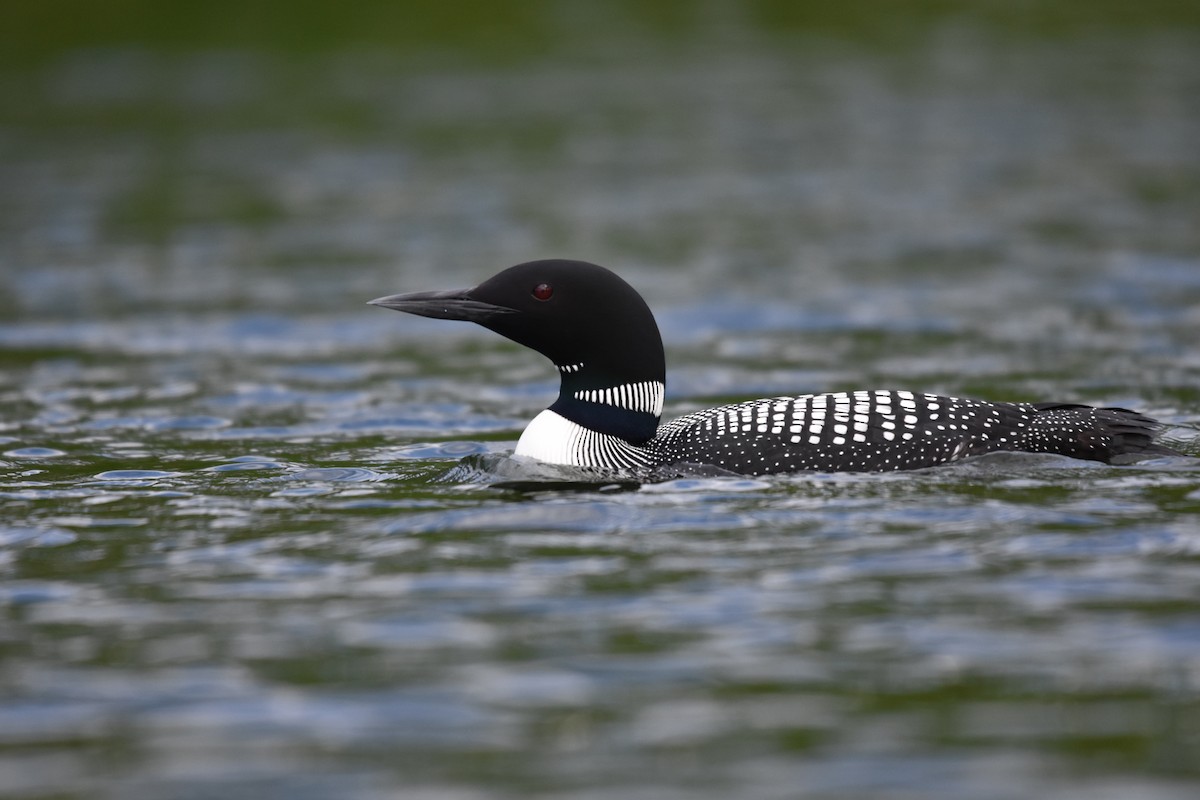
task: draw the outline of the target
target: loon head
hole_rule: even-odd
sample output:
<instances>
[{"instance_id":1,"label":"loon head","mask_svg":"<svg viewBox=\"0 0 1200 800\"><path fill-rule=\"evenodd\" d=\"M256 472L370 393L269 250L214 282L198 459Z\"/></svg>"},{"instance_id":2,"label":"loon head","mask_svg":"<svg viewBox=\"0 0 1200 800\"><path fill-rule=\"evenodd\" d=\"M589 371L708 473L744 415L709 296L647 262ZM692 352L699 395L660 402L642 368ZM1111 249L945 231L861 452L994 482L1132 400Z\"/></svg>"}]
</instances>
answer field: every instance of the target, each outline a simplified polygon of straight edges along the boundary
<instances>
[{"instance_id":1,"label":"loon head","mask_svg":"<svg viewBox=\"0 0 1200 800\"><path fill-rule=\"evenodd\" d=\"M370 304L431 318L472 321L547 356L561 373L560 395L550 410L589 429L614 435L631 442L644 442L655 434L662 408L665 362L660 332L648 305L628 283L604 267L581 261L555 259L526 262L509 268L471 289L391 295L372 300Z\"/></svg>"}]
</instances>

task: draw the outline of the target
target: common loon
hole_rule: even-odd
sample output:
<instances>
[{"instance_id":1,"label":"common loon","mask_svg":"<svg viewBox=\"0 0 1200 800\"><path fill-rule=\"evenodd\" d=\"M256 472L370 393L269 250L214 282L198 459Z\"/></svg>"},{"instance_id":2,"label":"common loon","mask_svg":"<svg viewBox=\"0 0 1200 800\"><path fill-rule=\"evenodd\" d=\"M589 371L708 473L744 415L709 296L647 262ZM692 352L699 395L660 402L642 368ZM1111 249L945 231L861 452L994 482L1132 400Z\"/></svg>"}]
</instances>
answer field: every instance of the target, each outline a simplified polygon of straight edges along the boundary
<instances>
[{"instance_id":1,"label":"common loon","mask_svg":"<svg viewBox=\"0 0 1200 800\"><path fill-rule=\"evenodd\" d=\"M677 469L700 468L745 476L818 470L870 472L924 468L994 451L1054 453L1103 463L1177 453L1154 442L1160 426L1152 419L1130 410L1063 403L1004 403L893 390L872 390L764 398L701 410L659 426L664 401L665 357L659 329L645 301L628 283L606 268L585 262L554 259L518 264L467 290L399 294L371 300L370 304L427 317L475 322L548 357L561 375L559 398L532 420L519 439L515 455L606 474L643 477Z\"/></svg>"}]
</instances>

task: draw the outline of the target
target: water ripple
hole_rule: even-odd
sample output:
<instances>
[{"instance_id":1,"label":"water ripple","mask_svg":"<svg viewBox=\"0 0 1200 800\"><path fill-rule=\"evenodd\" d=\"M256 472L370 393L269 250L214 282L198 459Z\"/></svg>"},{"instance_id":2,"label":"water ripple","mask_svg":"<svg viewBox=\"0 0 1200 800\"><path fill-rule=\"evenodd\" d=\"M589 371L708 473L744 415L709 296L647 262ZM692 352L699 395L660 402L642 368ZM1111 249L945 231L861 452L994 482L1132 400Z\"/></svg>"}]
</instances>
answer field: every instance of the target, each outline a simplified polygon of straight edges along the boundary
<instances>
[{"instance_id":1,"label":"water ripple","mask_svg":"<svg viewBox=\"0 0 1200 800\"><path fill-rule=\"evenodd\" d=\"M912 797L972 800L1098 796L1190 800L1200 775L1200 459L1174 456L1120 468L1028 454L999 454L918 473L607 481L511 456L522 425L555 399L557 374L544 359L478 328L367 309L362 302L386 292L470 286L504 264L555 251L617 266L656 308L668 349L668 416L749 396L882 386L977 396L1130 405L1160 417L1183 452L1199 453L1197 112L1198 53L1186 25L1151 24L1139 10L1088 3L1085 36L1057 9L1053 43L1019 30L975 30L969 10L907 46L925 11L879 41L833 8L813 26L775 3L763 29L734 4L709 3L659 47L658 21L610 44L603 33L637 8L601 14L564 4L540 35L582 47L566 64L552 54L491 64L487 46L467 60L319 47L299 61L248 51L86 49L0 73L8 114L1 138L0 303L0 795L19 797L653 798ZM457 12L454 27L490 16Z\"/></svg>"}]
</instances>

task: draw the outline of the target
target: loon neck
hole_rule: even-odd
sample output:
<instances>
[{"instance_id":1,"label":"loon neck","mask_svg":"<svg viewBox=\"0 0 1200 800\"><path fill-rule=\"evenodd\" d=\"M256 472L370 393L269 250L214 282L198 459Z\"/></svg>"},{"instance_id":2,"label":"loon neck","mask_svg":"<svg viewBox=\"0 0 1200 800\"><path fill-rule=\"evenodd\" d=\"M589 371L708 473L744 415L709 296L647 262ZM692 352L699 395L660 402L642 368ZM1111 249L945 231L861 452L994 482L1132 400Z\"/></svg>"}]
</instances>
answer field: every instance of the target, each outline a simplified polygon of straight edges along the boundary
<instances>
[{"instance_id":1,"label":"loon neck","mask_svg":"<svg viewBox=\"0 0 1200 800\"><path fill-rule=\"evenodd\" d=\"M662 411L665 387L663 374L628 375L623 379L613 377L584 363L557 366L561 376L559 397L550 409L566 419L592 431L618 437L632 444L641 444L653 438L657 431Z\"/></svg>"}]
</instances>

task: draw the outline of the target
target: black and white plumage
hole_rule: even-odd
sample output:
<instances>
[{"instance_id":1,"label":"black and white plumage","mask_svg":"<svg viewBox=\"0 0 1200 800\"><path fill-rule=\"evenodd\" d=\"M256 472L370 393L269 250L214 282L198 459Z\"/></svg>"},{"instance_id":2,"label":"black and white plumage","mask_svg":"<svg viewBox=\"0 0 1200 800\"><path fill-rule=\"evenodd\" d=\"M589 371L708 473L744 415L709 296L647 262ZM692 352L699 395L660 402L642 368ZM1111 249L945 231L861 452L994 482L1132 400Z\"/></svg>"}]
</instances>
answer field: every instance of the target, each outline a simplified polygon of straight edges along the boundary
<instances>
[{"instance_id":1,"label":"black and white plumage","mask_svg":"<svg viewBox=\"0 0 1200 800\"><path fill-rule=\"evenodd\" d=\"M470 290L403 294L375 299L372 304L427 317L473 321L545 355L556 365L562 379L558 399L531 422L518 441L516 455L611 475L639 477L668 474L674 468L708 468L736 474L758 475L806 471L885 471L924 468L994 451L1055 453L1105 463L1175 453L1154 441L1160 426L1153 420L1130 410L1060 403L1003 403L891 390L875 390L766 398L697 411L659 426L665 392L665 360L658 325L641 296L621 278L601 266L569 260L546 260L517 264Z\"/></svg>"}]
</instances>

